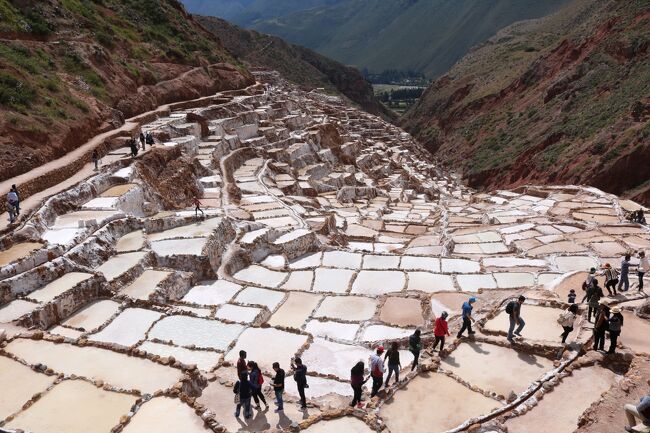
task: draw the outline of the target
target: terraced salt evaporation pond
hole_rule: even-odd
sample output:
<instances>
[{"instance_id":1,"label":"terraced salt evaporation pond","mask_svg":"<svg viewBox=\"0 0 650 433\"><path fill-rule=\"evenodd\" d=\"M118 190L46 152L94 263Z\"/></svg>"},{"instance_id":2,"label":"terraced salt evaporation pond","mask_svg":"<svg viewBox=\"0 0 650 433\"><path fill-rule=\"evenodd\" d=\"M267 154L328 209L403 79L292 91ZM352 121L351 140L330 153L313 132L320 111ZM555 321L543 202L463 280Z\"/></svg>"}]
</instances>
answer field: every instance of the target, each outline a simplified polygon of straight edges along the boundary
<instances>
[{"instance_id":1,"label":"terraced salt evaporation pond","mask_svg":"<svg viewBox=\"0 0 650 433\"><path fill-rule=\"evenodd\" d=\"M572 433L578 426L577 422L579 417L591 404L599 399L601 394L608 390L616 381L616 375L609 370L596 366L576 370L549 393L530 411L518 417L509 420L505 423L510 433L539 433L542 425L544 431L556 433Z\"/></svg>"},{"instance_id":2,"label":"terraced salt evaporation pond","mask_svg":"<svg viewBox=\"0 0 650 433\"><path fill-rule=\"evenodd\" d=\"M0 267L1 267L29 256L32 252L41 248L44 244L32 242L27 242L23 243L16 244L7 249L0 251Z\"/></svg>"},{"instance_id":3,"label":"terraced salt evaporation pond","mask_svg":"<svg viewBox=\"0 0 650 433\"><path fill-rule=\"evenodd\" d=\"M0 357L0 389L4 390L0 394L0 420L19 411L24 403L26 403L33 395L44 391L55 382L55 377L37 373L20 363L4 357Z\"/></svg>"},{"instance_id":4,"label":"terraced salt evaporation pond","mask_svg":"<svg viewBox=\"0 0 650 433\"><path fill-rule=\"evenodd\" d=\"M167 433L207 433L211 431L204 424L201 418L197 417L192 408L185 404L179 400L166 397L157 397L144 404L123 431L125 433L142 433L146 432Z\"/></svg>"},{"instance_id":5,"label":"terraced salt evaporation pond","mask_svg":"<svg viewBox=\"0 0 650 433\"><path fill-rule=\"evenodd\" d=\"M381 408L379 413L392 433L442 433L459 425L468 419L488 413L500 406L499 402L471 390L445 375L438 373L422 374L411 381L402 389L395 393L394 397Z\"/></svg>"}]
</instances>

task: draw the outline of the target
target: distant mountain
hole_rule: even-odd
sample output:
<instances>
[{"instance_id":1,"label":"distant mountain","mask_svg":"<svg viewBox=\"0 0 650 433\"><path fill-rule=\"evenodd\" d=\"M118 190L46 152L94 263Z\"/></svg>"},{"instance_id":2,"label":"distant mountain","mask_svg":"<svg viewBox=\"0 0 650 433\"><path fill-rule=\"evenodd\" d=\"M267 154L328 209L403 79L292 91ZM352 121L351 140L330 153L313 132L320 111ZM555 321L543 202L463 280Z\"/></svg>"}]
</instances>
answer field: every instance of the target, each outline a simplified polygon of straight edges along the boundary
<instances>
[{"instance_id":1,"label":"distant mountain","mask_svg":"<svg viewBox=\"0 0 650 433\"><path fill-rule=\"evenodd\" d=\"M430 78L443 74L473 46L486 40L499 30L517 21L545 16L566 4L568 0L326 0L259 0L251 3L235 17L229 17L236 23L265 33L279 36L290 42L310 48L324 55L360 69L366 68L372 72L380 72L387 69L412 70L426 73ZM214 8L192 9L195 0L185 0L191 9L204 15L215 14Z\"/></svg>"},{"instance_id":2,"label":"distant mountain","mask_svg":"<svg viewBox=\"0 0 650 433\"><path fill-rule=\"evenodd\" d=\"M295 12L320 7L329 6L344 2L346 0L182 0L188 10L193 13L209 16L219 17L244 27L252 25L255 21L262 20L272 19L285 16Z\"/></svg>"},{"instance_id":3,"label":"distant mountain","mask_svg":"<svg viewBox=\"0 0 650 433\"><path fill-rule=\"evenodd\" d=\"M285 78L303 86L314 88L322 87L331 92L341 94L360 106L367 111L392 121L396 120L396 114L379 102L374 95L371 84L365 80L359 71L323 56L311 50L298 46L290 44L277 37L261 34L255 31L243 29L219 18L200 16L194 18L209 31L215 35L228 50L240 59L254 66L269 68L280 72Z\"/></svg>"},{"instance_id":4,"label":"distant mountain","mask_svg":"<svg viewBox=\"0 0 650 433\"><path fill-rule=\"evenodd\" d=\"M650 3L646 0L576 0L548 18L515 24L506 29L464 57L450 72L433 83L414 107L406 114L403 125L444 162L461 171L473 187L511 187L527 183L588 184L616 194L628 196L646 204L650 203L650 43Z\"/></svg>"}]
</instances>

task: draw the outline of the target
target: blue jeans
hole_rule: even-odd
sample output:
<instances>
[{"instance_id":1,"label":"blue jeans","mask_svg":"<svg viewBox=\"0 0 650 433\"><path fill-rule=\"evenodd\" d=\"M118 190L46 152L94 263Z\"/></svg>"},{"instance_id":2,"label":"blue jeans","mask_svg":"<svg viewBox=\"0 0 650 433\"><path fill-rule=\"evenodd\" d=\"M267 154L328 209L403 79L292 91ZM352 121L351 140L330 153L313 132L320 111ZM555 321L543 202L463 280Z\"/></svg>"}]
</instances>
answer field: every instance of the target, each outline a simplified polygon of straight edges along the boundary
<instances>
[{"instance_id":1,"label":"blue jeans","mask_svg":"<svg viewBox=\"0 0 650 433\"><path fill-rule=\"evenodd\" d=\"M274 389L276 400L278 410L283 410L283 389Z\"/></svg>"},{"instance_id":2,"label":"blue jeans","mask_svg":"<svg viewBox=\"0 0 650 433\"><path fill-rule=\"evenodd\" d=\"M391 376L394 371L395 374L395 382L399 382L399 365L396 365L388 364L388 374L386 379L385 386L388 387Z\"/></svg>"},{"instance_id":3,"label":"blue jeans","mask_svg":"<svg viewBox=\"0 0 650 433\"><path fill-rule=\"evenodd\" d=\"M513 329L515 334L519 334L522 330L524 328L525 324L524 320L520 317L519 318L519 325L515 331L516 322L515 318L511 315L510 317L509 315L510 324L508 334L508 338L509 340L513 339Z\"/></svg>"},{"instance_id":4,"label":"blue jeans","mask_svg":"<svg viewBox=\"0 0 650 433\"><path fill-rule=\"evenodd\" d=\"M239 404L237 404L236 409L235 416L237 417L239 416L241 407L243 406L244 410L244 418L248 419L252 417L251 397L247 397L249 398L241 398Z\"/></svg>"},{"instance_id":5,"label":"blue jeans","mask_svg":"<svg viewBox=\"0 0 650 433\"><path fill-rule=\"evenodd\" d=\"M629 289L629 277L628 273L621 273L619 282L618 287L619 292L622 291L628 291ZM620 289L624 285L625 289Z\"/></svg>"}]
</instances>

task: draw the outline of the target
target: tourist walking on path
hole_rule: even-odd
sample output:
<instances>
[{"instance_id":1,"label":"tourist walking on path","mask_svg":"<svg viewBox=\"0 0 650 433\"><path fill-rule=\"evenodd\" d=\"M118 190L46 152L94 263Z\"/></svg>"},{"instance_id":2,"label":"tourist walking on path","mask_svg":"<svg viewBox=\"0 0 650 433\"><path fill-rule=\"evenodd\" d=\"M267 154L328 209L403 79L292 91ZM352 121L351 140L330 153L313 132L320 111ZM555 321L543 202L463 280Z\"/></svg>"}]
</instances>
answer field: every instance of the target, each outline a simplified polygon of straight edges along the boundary
<instances>
[{"instance_id":1,"label":"tourist walking on path","mask_svg":"<svg viewBox=\"0 0 650 433\"><path fill-rule=\"evenodd\" d=\"M377 394L383 383L384 368L384 364L382 359L382 355L384 351L384 346L380 346L376 349L376 353L370 356L370 367L371 375L373 382L371 394L371 398Z\"/></svg>"},{"instance_id":2,"label":"tourist walking on path","mask_svg":"<svg viewBox=\"0 0 650 433\"><path fill-rule=\"evenodd\" d=\"M143 132L141 132L140 131L139 138L141 145L143 151L145 151L145 136Z\"/></svg>"},{"instance_id":3,"label":"tourist walking on path","mask_svg":"<svg viewBox=\"0 0 650 433\"><path fill-rule=\"evenodd\" d=\"M512 301L508 303L506 307L506 311L509 315L509 327L507 339L512 343L514 342L513 330L515 336L521 337L521 332L525 326L525 322L521 316L521 306L524 302L526 298L521 294L516 301ZM515 326L517 327L515 331Z\"/></svg>"},{"instance_id":4,"label":"tourist walking on path","mask_svg":"<svg viewBox=\"0 0 650 433\"><path fill-rule=\"evenodd\" d=\"M250 381L252 396L254 400L256 405L256 409L261 410L260 399L265 406L265 409L268 409L268 405L264 396L262 392L262 388L264 381L262 373L260 369L257 364L253 361L249 361L247 364L250 374Z\"/></svg>"},{"instance_id":5,"label":"tourist walking on path","mask_svg":"<svg viewBox=\"0 0 650 433\"><path fill-rule=\"evenodd\" d=\"M16 184L12 184L10 191L14 193L15 193L16 198L15 207L15 212L16 216L20 216L20 195L18 191Z\"/></svg>"},{"instance_id":6,"label":"tourist walking on path","mask_svg":"<svg viewBox=\"0 0 650 433\"><path fill-rule=\"evenodd\" d=\"M610 297L614 297L617 296L616 290L616 286L619 282L618 275L617 271L608 263L604 264L605 286L608 292Z\"/></svg>"},{"instance_id":7,"label":"tourist walking on path","mask_svg":"<svg viewBox=\"0 0 650 433\"><path fill-rule=\"evenodd\" d=\"M399 374L401 367L399 348L398 342L392 342L390 347L385 356L384 360L388 362L388 374L385 383L385 387L388 387L390 379L393 373L395 374L395 383L399 383Z\"/></svg>"},{"instance_id":8,"label":"tourist walking on path","mask_svg":"<svg viewBox=\"0 0 650 433\"><path fill-rule=\"evenodd\" d=\"M14 223L17 217L18 195L12 190L10 190L6 197L7 203L7 210L9 215L9 219L10 223Z\"/></svg>"},{"instance_id":9,"label":"tourist walking on path","mask_svg":"<svg viewBox=\"0 0 650 433\"><path fill-rule=\"evenodd\" d=\"M462 308L462 326L460 330L457 335L457 338L461 338L463 333L467 328L469 336L476 334L472 329L471 324L475 321L472 315L473 305L476 301L476 297L471 297L467 302L463 303Z\"/></svg>"},{"instance_id":10,"label":"tourist walking on path","mask_svg":"<svg viewBox=\"0 0 650 433\"><path fill-rule=\"evenodd\" d=\"M300 397L301 410L306 410L307 408L305 390L308 386L306 376L307 371L307 367L303 364L301 358L297 357L291 361L291 366L294 372L293 377L297 385L298 392Z\"/></svg>"},{"instance_id":11,"label":"tourist walking on path","mask_svg":"<svg viewBox=\"0 0 650 433\"><path fill-rule=\"evenodd\" d=\"M91 156L92 161L94 165L94 170L97 171L99 170L99 155L97 150L95 149L94 149Z\"/></svg>"},{"instance_id":12,"label":"tourist walking on path","mask_svg":"<svg viewBox=\"0 0 650 433\"><path fill-rule=\"evenodd\" d=\"M135 138L131 138L129 142L129 146L131 151L131 155L134 159L137 156L138 152L138 148L137 143Z\"/></svg>"},{"instance_id":13,"label":"tourist walking on path","mask_svg":"<svg viewBox=\"0 0 650 433\"><path fill-rule=\"evenodd\" d=\"M413 355L414 359L411 368L412 372L417 366L419 362L419 358L421 349L421 331L417 328L414 333L409 337L409 350Z\"/></svg>"},{"instance_id":14,"label":"tourist walking on path","mask_svg":"<svg viewBox=\"0 0 650 433\"><path fill-rule=\"evenodd\" d=\"M570 289L568 296L568 303L570 304L574 304L576 300L577 295L574 289Z\"/></svg>"},{"instance_id":15,"label":"tourist walking on path","mask_svg":"<svg viewBox=\"0 0 650 433\"><path fill-rule=\"evenodd\" d=\"M595 285L593 284L598 284L596 277L596 269L592 267L588 276L583 284L583 291L585 291L585 295L582 300L582 304L583 303L590 298L589 297L590 289Z\"/></svg>"},{"instance_id":16,"label":"tourist walking on path","mask_svg":"<svg viewBox=\"0 0 650 433\"><path fill-rule=\"evenodd\" d=\"M197 197L194 197L193 202L194 207L195 205L195 217L198 217L198 212L201 212L203 218L204 217L205 217L204 211L201 208L202 203L200 201Z\"/></svg>"},{"instance_id":17,"label":"tourist walking on path","mask_svg":"<svg viewBox=\"0 0 650 433\"><path fill-rule=\"evenodd\" d=\"M624 318L619 307L613 307L611 310L611 316L608 322L608 326L610 342L610 346L607 354L615 354L618 337L620 336L624 322Z\"/></svg>"},{"instance_id":18,"label":"tourist walking on path","mask_svg":"<svg viewBox=\"0 0 650 433\"><path fill-rule=\"evenodd\" d=\"M239 352L239 356L238 360L236 364L237 373L237 377L239 378L243 372L247 372L248 371L246 358L247 354L244 350L240 350Z\"/></svg>"},{"instance_id":19,"label":"tourist walking on path","mask_svg":"<svg viewBox=\"0 0 650 433\"><path fill-rule=\"evenodd\" d=\"M589 287L587 291L586 299L588 303L588 322L591 322L592 312L595 318L596 313L598 310L600 301L604 296L602 289L598 284L598 280L594 279L592 284Z\"/></svg>"},{"instance_id":20,"label":"tourist walking on path","mask_svg":"<svg viewBox=\"0 0 650 433\"><path fill-rule=\"evenodd\" d=\"M618 284L618 292L627 292L629 289L629 271L631 255L627 253L621 263L620 280ZM626 288L622 289L623 285Z\"/></svg>"},{"instance_id":21,"label":"tourist walking on path","mask_svg":"<svg viewBox=\"0 0 650 433\"><path fill-rule=\"evenodd\" d=\"M610 310L607 304L606 300L601 300L599 308L597 313L595 317L594 331L594 343L593 350L597 350L604 351L605 337L609 322L608 322L610 315Z\"/></svg>"},{"instance_id":22,"label":"tourist walking on path","mask_svg":"<svg viewBox=\"0 0 650 433\"><path fill-rule=\"evenodd\" d=\"M434 329L434 341L433 350L435 351L438 344L440 341L440 348L439 355L442 356L445 342L445 336L450 336L448 329L448 325L447 320L448 314L445 310L438 319L435 320Z\"/></svg>"},{"instance_id":23,"label":"tourist walking on path","mask_svg":"<svg viewBox=\"0 0 650 433\"><path fill-rule=\"evenodd\" d=\"M153 146L155 143L154 137L153 137L152 133L148 131L147 133L146 131L145 137L146 143L151 146Z\"/></svg>"},{"instance_id":24,"label":"tourist walking on path","mask_svg":"<svg viewBox=\"0 0 650 433\"><path fill-rule=\"evenodd\" d=\"M563 332L561 335L563 344L565 343L568 336L574 329L574 324L577 317L578 309L578 304L573 304L563 313L562 313L558 319L558 323L563 327Z\"/></svg>"},{"instance_id":25,"label":"tourist walking on path","mask_svg":"<svg viewBox=\"0 0 650 433\"><path fill-rule=\"evenodd\" d=\"M639 280L639 292L642 292L644 287L644 283L643 279L645 274L648 270L650 268L650 264L649 260L646 256L644 251L639 251L639 258L640 260L637 271Z\"/></svg>"},{"instance_id":26,"label":"tourist walking on path","mask_svg":"<svg viewBox=\"0 0 650 433\"><path fill-rule=\"evenodd\" d=\"M280 366L278 362L273 362L272 367L275 373L272 384L276 400L275 403L277 407L274 412L277 413L283 411L283 397L285 376L285 372Z\"/></svg>"},{"instance_id":27,"label":"tourist walking on path","mask_svg":"<svg viewBox=\"0 0 650 433\"><path fill-rule=\"evenodd\" d=\"M650 428L650 395L646 395L640 399L640 403L638 405L628 404L625 405L624 408L628 421L629 425L625 426L625 431L629 432L633 432L633 429L636 425L636 418L638 418L642 424ZM650 379L646 382L650 387Z\"/></svg>"},{"instance_id":28,"label":"tourist walking on path","mask_svg":"<svg viewBox=\"0 0 650 433\"><path fill-rule=\"evenodd\" d=\"M248 373L244 372L239 376L239 380L235 384L233 390L235 397L236 409L234 414L237 419L240 415L240 413L242 406L244 409L244 418L248 419L252 417L251 399L251 387L248 378Z\"/></svg>"},{"instance_id":29,"label":"tourist walking on path","mask_svg":"<svg viewBox=\"0 0 650 433\"><path fill-rule=\"evenodd\" d=\"M352 407L356 406L360 408L362 407L361 399L362 395L362 387L367 381L370 377L364 379L364 372L365 366L363 362L359 360L351 370L351 375L350 380L353 391L353 399L350 405Z\"/></svg>"}]
</instances>

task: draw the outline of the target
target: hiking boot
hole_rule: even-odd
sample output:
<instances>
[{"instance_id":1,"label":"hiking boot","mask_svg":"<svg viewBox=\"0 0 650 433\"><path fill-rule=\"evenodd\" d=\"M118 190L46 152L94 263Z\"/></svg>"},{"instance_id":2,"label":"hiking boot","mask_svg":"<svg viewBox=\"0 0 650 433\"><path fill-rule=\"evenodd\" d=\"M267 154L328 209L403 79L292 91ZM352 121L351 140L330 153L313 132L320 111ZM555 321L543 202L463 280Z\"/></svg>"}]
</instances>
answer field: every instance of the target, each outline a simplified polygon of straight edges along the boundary
<instances>
[{"instance_id":1,"label":"hiking boot","mask_svg":"<svg viewBox=\"0 0 650 433\"><path fill-rule=\"evenodd\" d=\"M274 410L274 413L278 413L283 412L283 409L278 408Z\"/></svg>"},{"instance_id":2,"label":"hiking boot","mask_svg":"<svg viewBox=\"0 0 650 433\"><path fill-rule=\"evenodd\" d=\"M474 331L469 331L469 335L473 335L477 333Z\"/></svg>"}]
</instances>

